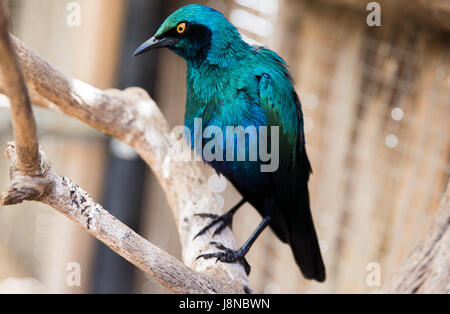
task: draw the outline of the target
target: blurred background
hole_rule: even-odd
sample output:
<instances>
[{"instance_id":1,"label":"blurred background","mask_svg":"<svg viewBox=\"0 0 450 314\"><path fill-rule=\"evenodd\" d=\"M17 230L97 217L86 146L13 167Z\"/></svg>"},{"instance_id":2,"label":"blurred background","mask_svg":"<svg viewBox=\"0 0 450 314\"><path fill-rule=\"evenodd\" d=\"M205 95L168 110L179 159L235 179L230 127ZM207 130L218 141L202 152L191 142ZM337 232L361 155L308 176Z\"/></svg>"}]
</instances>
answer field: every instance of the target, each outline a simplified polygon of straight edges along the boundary
<instances>
[{"instance_id":1,"label":"blurred background","mask_svg":"<svg viewBox=\"0 0 450 314\"><path fill-rule=\"evenodd\" d=\"M428 11L407 14L412 1L396 1L396 6L381 0L381 26L369 27L366 21L368 1L336 0L236 0L190 1L168 0L8 0L12 33L61 71L100 88L140 86L148 90L173 127L183 123L185 95L185 66L182 60L167 50L154 52L139 58L131 58L133 51L154 33L162 21L175 9L189 3L206 4L224 13L239 29L247 42L267 46L280 54L288 63L303 105L307 146L314 172L310 183L312 210L327 269L328 280L323 284L303 280L288 247L277 240L271 230L267 229L249 253L248 259L253 268L250 278L253 287L259 293L367 293L384 284L398 268L401 261L424 234L431 222L448 182L450 173L450 7L449 1L421 2L433 7L434 15L422 18ZM165 289L54 210L38 203L28 203L18 206L0 208L0 292L101 293L167 293ZM35 109L41 143L58 173L74 180L117 217L145 237L174 256L181 258L178 234L164 195L151 172L132 149L103 135L75 120L56 113ZM261 217L247 204L234 219L234 230L239 243L243 243L258 224ZM225 201L224 212L239 200L239 195L231 185L211 177L210 188ZM0 96L0 142L3 146L12 138L9 110ZM9 164L3 156L0 160L0 190L7 189ZM214 175L207 167L202 166L208 176Z\"/></svg>"}]
</instances>

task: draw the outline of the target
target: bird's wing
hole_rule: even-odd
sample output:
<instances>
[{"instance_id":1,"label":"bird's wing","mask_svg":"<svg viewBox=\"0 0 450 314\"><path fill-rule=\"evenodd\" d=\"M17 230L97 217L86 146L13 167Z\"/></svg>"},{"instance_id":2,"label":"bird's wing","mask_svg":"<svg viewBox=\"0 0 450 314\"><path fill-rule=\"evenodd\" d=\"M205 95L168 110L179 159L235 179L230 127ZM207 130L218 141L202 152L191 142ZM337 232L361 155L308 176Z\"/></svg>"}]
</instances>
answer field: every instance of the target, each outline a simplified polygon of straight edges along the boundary
<instances>
[{"instance_id":1,"label":"bird's wing","mask_svg":"<svg viewBox=\"0 0 450 314\"><path fill-rule=\"evenodd\" d=\"M280 236L286 233L297 263L306 277L321 281L325 280L325 271L315 230L310 210L308 186L308 181L311 171L311 167L305 149L305 140L303 128L303 119L300 101L294 89L288 72L283 61L274 53L266 50L267 59L263 72L259 73L259 96L260 106L265 110L268 120L268 126L279 126L279 170L273 173L274 188L276 197L277 210L282 212L284 223L280 222L273 229ZM275 230L284 225L287 229Z\"/></svg>"},{"instance_id":2,"label":"bird's wing","mask_svg":"<svg viewBox=\"0 0 450 314\"><path fill-rule=\"evenodd\" d=\"M254 76L258 77L259 83L258 91L259 95L259 104L264 110L266 114L269 127L278 125L280 133L279 143L280 145L280 165L290 168L295 166L295 161L299 152L303 151L305 141L303 129L303 119L300 102L293 86L291 77L283 60L275 53L267 49L259 48L258 53L259 63L261 66L255 68Z\"/></svg>"}]
</instances>

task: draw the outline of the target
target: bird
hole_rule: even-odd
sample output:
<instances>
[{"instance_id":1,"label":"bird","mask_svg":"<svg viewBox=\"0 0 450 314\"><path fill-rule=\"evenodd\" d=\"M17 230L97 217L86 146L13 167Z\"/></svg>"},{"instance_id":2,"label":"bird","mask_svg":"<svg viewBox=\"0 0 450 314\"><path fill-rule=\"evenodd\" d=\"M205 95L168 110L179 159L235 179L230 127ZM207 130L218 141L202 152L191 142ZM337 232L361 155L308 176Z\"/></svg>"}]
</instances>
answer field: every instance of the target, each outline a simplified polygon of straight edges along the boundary
<instances>
[{"instance_id":1,"label":"bird","mask_svg":"<svg viewBox=\"0 0 450 314\"><path fill-rule=\"evenodd\" d=\"M278 137L267 131L269 143L277 141L279 148L278 156L279 163L275 171L262 171L261 165L267 164L259 152L256 159L217 158L205 161L219 174L227 178L242 196L242 200L221 216L202 213L196 215L211 220L196 236L202 236L215 226L214 236L231 226L234 213L246 203L251 204L261 215L263 220L239 250L230 249L215 241L211 241L218 252L203 254L197 257L229 263L242 263L249 274L250 268L245 256L264 229L269 226L281 241L290 245L295 260L305 278L323 282L326 277L324 264L310 208L308 181L312 171L305 147L304 123L301 103L294 87L294 83L286 63L278 54L267 48L248 44L233 24L220 12L212 8L197 4L191 4L180 8L171 14L161 25L153 36L137 48L134 57L158 48L167 48L185 60L187 66L186 81L187 92L184 125L190 133L188 142L193 150L196 140L203 149L209 143L195 127L195 120L200 121L202 129L212 127L226 134L228 126L245 128L252 127L257 131L245 133L244 154L249 155L249 146L259 141L263 127L279 129ZM234 137L232 141L218 140L212 153L226 154L237 141ZM239 147L230 154L235 158Z\"/></svg>"}]
</instances>

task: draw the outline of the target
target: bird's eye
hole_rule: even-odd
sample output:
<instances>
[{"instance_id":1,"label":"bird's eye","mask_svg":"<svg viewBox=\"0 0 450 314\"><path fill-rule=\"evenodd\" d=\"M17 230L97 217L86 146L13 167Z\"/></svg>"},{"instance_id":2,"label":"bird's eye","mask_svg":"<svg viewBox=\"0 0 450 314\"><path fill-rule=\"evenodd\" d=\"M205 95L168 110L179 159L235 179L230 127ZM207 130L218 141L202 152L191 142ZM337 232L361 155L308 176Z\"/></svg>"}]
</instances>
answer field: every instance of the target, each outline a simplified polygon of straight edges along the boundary
<instances>
[{"instance_id":1,"label":"bird's eye","mask_svg":"<svg viewBox=\"0 0 450 314\"><path fill-rule=\"evenodd\" d=\"M186 24L185 23L182 23L178 24L178 25L176 29L179 34L181 34L185 32L186 28Z\"/></svg>"}]
</instances>

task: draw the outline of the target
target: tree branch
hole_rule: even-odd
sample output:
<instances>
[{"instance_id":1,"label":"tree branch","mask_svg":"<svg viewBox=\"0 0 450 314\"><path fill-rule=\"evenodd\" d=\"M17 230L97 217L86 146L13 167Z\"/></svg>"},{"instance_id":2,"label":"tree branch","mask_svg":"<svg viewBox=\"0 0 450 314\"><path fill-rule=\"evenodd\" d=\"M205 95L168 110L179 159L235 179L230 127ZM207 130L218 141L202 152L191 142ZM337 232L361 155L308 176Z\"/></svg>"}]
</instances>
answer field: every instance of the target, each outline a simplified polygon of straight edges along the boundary
<instances>
[{"instance_id":1,"label":"tree branch","mask_svg":"<svg viewBox=\"0 0 450 314\"><path fill-rule=\"evenodd\" d=\"M67 178L58 176L42 151L42 174L38 177L23 176L17 165L17 157L14 143L8 143L7 156L12 161L12 168L11 175L12 181L9 189L3 193L1 198L3 205L11 205L20 203L25 200L32 200L39 201L52 207L71 219L108 246L114 251L154 278L170 290L177 293L221 293L234 291L227 282L221 282L195 272L176 259L152 244L137 234L110 214L98 204L94 202L87 192Z\"/></svg>"},{"instance_id":2,"label":"tree branch","mask_svg":"<svg viewBox=\"0 0 450 314\"><path fill-rule=\"evenodd\" d=\"M10 107L12 115L13 134L16 140L18 159L18 165L23 174L35 175L39 175L41 171L40 167L41 165L39 154L38 140L36 134L36 128L31 105L26 86L18 66L7 28L8 23L2 1L0 4L0 74L6 94L9 98L11 103Z\"/></svg>"},{"instance_id":3,"label":"tree branch","mask_svg":"<svg viewBox=\"0 0 450 314\"><path fill-rule=\"evenodd\" d=\"M433 223L430 229L424 238L403 262L399 270L394 276L391 281L380 290L381 293L435 293L450 294L450 255L449 251L450 247L450 182L442 200Z\"/></svg>"},{"instance_id":4,"label":"tree branch","mask_svg":"<svg viewBox=\"0 0 450 314\"><path fill-rule=\"evenodd\" d=\"M87 193L67 179L57 176L42 152L42 164L39 158L39 151L29 160L33 166L39 160L39 173L30 170L35 167L23 168L19 142L34 143L30 138L20 138L21 132L35 132L34 119L29 105L28 94L23 82L11 81L4 71L10 66L11 59L2 59L5 66L0 68L0 90L4 90L11 100L13 120L17 118L16 147L10 143L7 154L12 162L11 174L12 182L10 188L2 196L3 204L13 204L26 200L36 200L51 206L82 226L116 252L152 276L168 288L177 293L242 293L251 291L243 265L218 263L213 260L195 259L198 255L214 247L209 244L211 234L206 234L193 241L194 236L206 221L193 215L198 212L220 214L213 194L204 186L206 181L196 165L183 160L180 150L185 144L182 138L170 135L168 124L156 105L146 92L138 88L131 88L124 91L114 90L102 91L77 80L68 78L56 70L12 36L13 45L16 49L18 60L34 104L50 109L57 108L65 114L75 117L101 131L119 139L135 148L144 160L151 166L164 190L177 223L183 250L183 260L188 267L142 238L118 221L92 200ZM236 247L231 230L227 229L215 239L230 247ZM9 36L2 36L1 40L7 52L14 58L14 52L5 43ZM12 71L18 73L16 78L20 81L21 75L16 66ZM33 126L27 131L23 131L27 125ZM6 23L1 25L5 32Z\"/></svg>"}]
</instances>

